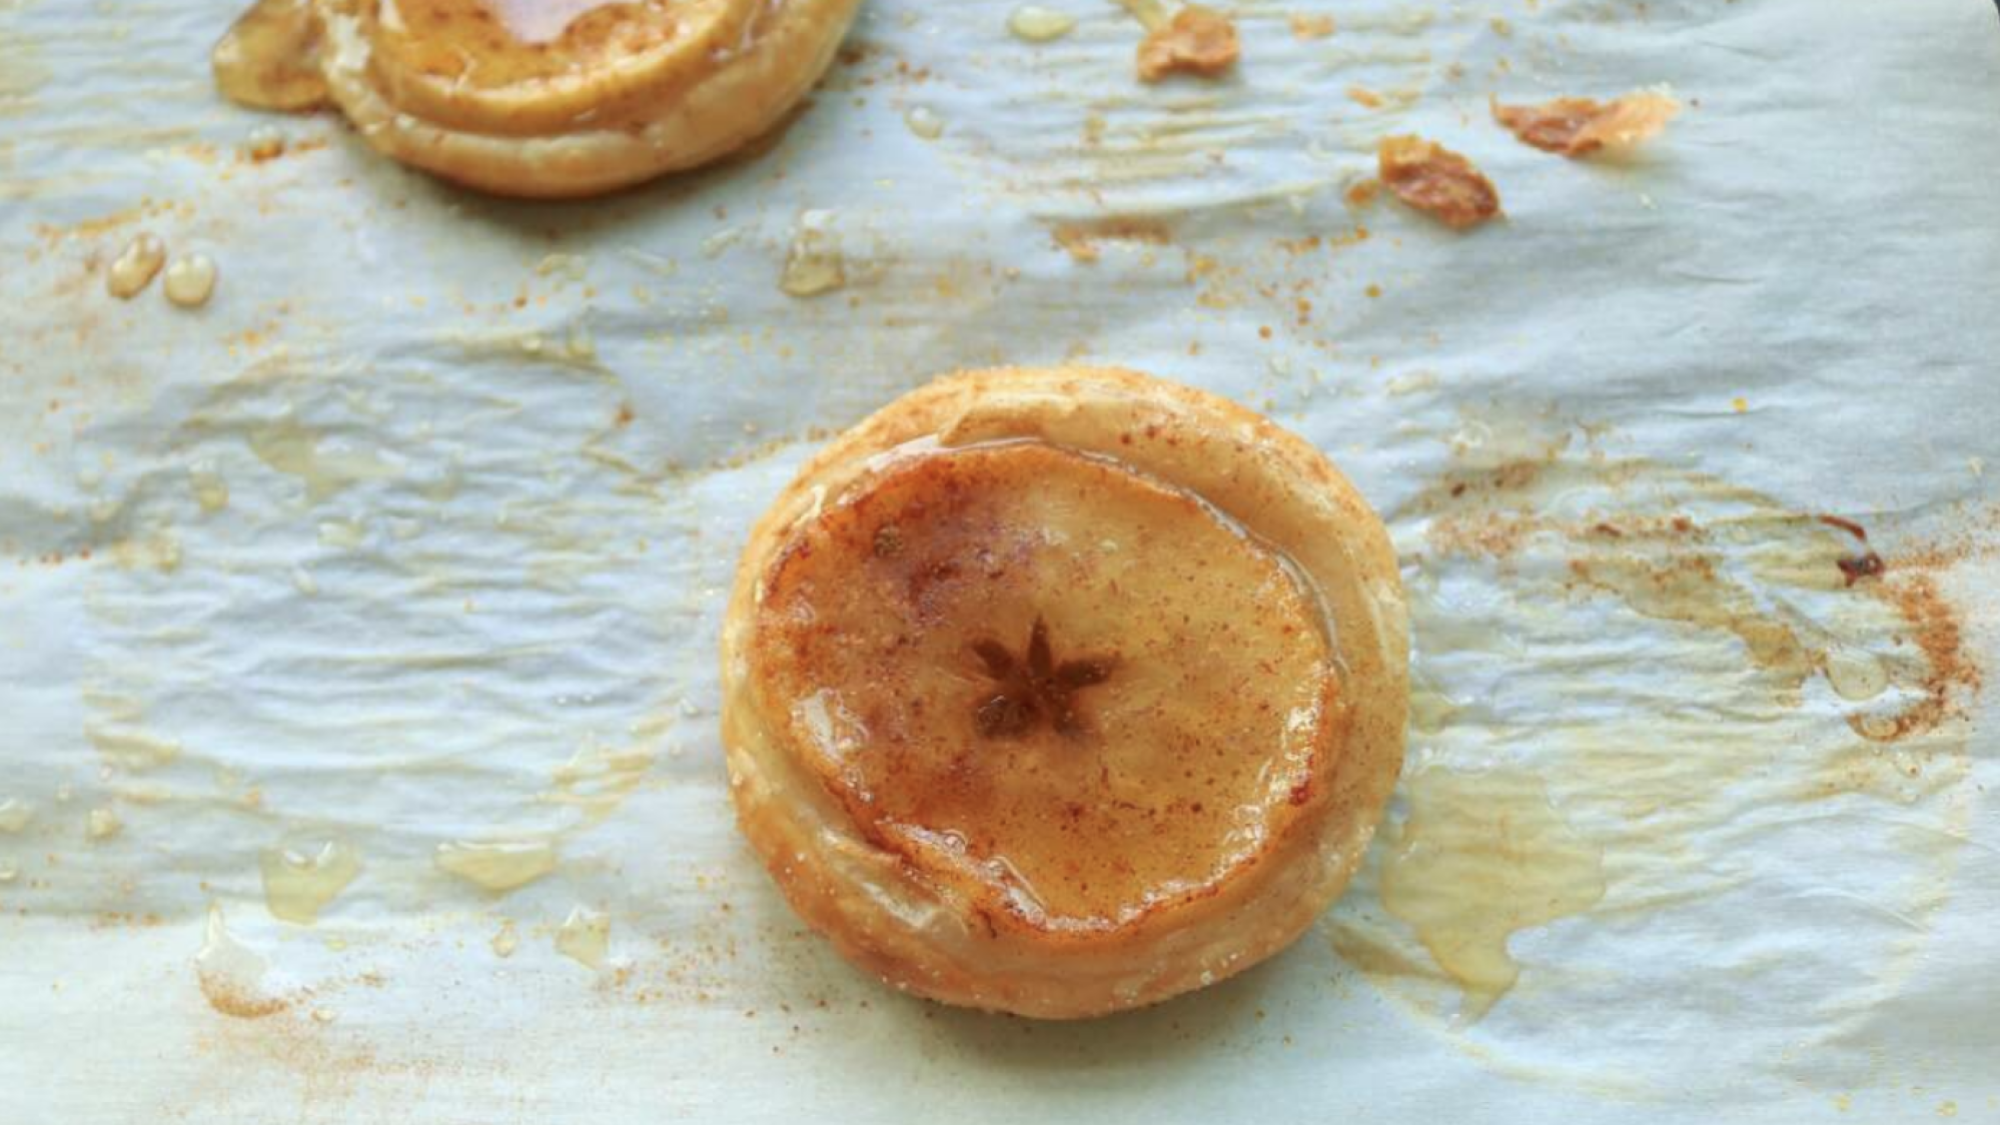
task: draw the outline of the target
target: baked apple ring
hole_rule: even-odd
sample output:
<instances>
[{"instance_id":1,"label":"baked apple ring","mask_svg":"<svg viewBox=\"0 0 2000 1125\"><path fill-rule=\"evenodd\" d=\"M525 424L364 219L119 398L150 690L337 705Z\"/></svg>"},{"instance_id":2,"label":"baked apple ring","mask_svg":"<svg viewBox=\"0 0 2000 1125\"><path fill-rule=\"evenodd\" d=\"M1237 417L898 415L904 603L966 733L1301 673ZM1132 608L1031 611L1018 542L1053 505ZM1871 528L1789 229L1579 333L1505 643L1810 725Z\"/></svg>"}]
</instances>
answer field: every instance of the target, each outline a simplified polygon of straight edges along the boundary
<instances>
[{"instance_id":1,"label":"baked apple ring","mask_svg":"<svg viewBox=\"0 0 2000 1125\"><path fill-rule=\"evenodd\" d=\"M856 0L261 0L218 45L214 59L218 83L227 96L261 108L296 109L331 99L377 150L448 179L502 195L570 198L604 192L720 158L774 129L824 72L853 17Z\"/></svg>"},{"instance_id":2,"label":"baked apple ring","mask_svg":"<svg viewBox=\"0 0 2000 1125\"><path fill-rule=\"evenodd\" d=\"M852 961L901 989L952 1003L1056 1019L1093 1016L1157 1001L1242 971L1292 942L1342 890L1363 855L1401 765L1407 694L1406 617L1393 553L1380 520L1314 448L1251 412L1205 393L1119 369L1069 368L978 371L941 380L894 402L813 457L755 528L741 563L722 637L723 731L739 824L797 911Z\"/></svg>"}]
</instances>

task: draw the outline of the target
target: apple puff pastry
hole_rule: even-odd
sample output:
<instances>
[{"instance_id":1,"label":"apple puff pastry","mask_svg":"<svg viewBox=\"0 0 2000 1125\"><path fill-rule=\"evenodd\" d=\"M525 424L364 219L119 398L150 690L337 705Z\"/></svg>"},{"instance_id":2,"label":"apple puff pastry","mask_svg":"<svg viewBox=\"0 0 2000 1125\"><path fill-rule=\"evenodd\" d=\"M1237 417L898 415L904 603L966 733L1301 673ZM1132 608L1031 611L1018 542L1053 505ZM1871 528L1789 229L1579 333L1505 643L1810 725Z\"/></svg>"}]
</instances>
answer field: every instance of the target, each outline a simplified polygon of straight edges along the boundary
<instances>
[{"instance_id":1,"label":"apple puff pastry","mask_svg":"<svg viewBox=\"0 0 2000 1125\"><path fill-rule=\"evenodd\" d=\"M1157 1001L1240 972L1288 945L1340 893L1361 858L1400 768L1407 697L1406 616L1393 552L1379 519L1338 471L1305 441L1216 396L1123 370L1067 367L973 372L944 379L895 401L814 456L752 531L722 633L723 731L739 825L797 911L852 961L897 987L942 1001L1045 1018L1089 1017Z\"/></svg>"},{"instance_id":2,"label":"apple puff pastry","mask_svg":"<svg viewBox=\"0 0 2000 1125\"><path fill-rule=\"evenodd\" d=\"M262 108L301 109L331 99L377 150L448 179L502 195L567 198L604 192L720 158L773 129L824 73L853 15L859 0L261 0L218 45L213 58L219 88L233 99Z\"/></svg>"}]
</instances>

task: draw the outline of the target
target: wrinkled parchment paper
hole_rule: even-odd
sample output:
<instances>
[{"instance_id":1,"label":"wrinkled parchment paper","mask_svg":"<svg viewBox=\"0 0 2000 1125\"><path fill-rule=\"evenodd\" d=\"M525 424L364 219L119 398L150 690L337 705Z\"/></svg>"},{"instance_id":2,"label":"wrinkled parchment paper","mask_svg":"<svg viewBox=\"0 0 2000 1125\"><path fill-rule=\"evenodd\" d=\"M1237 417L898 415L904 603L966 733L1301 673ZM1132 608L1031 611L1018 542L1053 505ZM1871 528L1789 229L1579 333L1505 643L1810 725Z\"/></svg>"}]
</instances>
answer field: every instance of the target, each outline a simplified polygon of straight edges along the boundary
<instances>
[{"instance_id":1,"label":"wrinkled parchment paper","mask_svg":"<svg viewBox=\"0 0 2000 1125\"><path fill-rule=\"evenodd\" d=\"M589 204L523 206L464 194L376 159L333 115L269 119L219 102L205 51L235 13L229 0L7 0L0 11L0 767L0 1083L0 1121L19 1122L1018 1120L1738 1121L2000 1119L2000 823L1992 717L1975 688L1992 653L2000 219L2000 22L1984 0L1595 0L1237 5L1245 59L1227 80L1135 84L1136 20L1110 2L1056 0L1076 30L1040 46L1009 35L1010 3L872 0L813 107L767 148L728 166ZM754 516L819 439L937 373L970 364L1115 361L1211 388L1267 411L1332 453L1391 522L1411 592L1417 654L1410 762L1389 825L1351 893L1285 956L1206 993L1121 1018L1060 1027L951 1011L902 998L855 974L799 928L733 830L716 731L715 634L737 548ZM1627 161L1572 162L1524 147L1491 123L1485 100L1610 95L1666 82L1689 106L1662 138ZM1500 186L1507 218L1464 236L1359 195L1379 135L1417 131L1472 157ZM105 267L140 230L220 263L215 299L199 312L105 295ZM273 914L262 866L333 847L359 870L308 926ZM439 846L499 842L543 877L498 893L438 868ZM836 259L841 287L806 298L780 288L796 243L822 282ZM274 160L245 155L260 127L287 144Z\"/></svg>"}]
</instances>

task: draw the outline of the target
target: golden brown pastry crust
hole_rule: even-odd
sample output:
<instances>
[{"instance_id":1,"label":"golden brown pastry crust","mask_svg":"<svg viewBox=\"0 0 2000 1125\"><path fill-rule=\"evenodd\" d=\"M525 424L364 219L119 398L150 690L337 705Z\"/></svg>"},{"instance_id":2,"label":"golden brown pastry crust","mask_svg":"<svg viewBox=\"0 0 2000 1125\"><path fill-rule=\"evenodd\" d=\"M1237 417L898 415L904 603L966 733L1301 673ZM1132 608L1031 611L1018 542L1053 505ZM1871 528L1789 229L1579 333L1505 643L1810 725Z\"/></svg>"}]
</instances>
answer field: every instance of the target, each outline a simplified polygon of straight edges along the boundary
<instances>
[{"instance_id":1,"label":"golden brown pastry crust","mask_svg":"<svg viewBox=\"0 0 2000 1125\"><path fill-rule=\"evenodd\" d=\"M840 437L810 461L757 524L742 560L723 630L724 736L741 828L800 914L853 961L898 987L947 1002L1050 1018L1086 1017L1151 1003L1242 971L1293 941L1341 891L1360 860L1400 768L1407 697L1405 612L1393 553L1379 520L1348 482L1312 446L1247 410L1205 393L1115 368L983 370L946 378L903 397ZM1298 775L1278 778L1251 844L1190 880L1083 924L1023 898L1005 878L986 879L957 852L921 848L878 815L859 776L832 768L795 721L799 667L811 675L810 636L786 624L814 614L811 591L800 593L798 555L836 550L844 513L869 504L896 504L895 489L978 490L985 450L1038 449L1051 483L1067 479L1062 458L1078 458L1201 505L1244 533L1315 602L1313 649L1283 667L1324 669L1299 687L1312 697L1312 725L1297 755L1260 745L1246 750ZM954 465L944 485L904 480L936 463ZM839 664L820 663L831 683L847 673ZM922 497L898 510L926 511Z\"/></svg>"},{"instance_id":2,"label":"golden brown pastry crust","mask_svg":"<svg viewBox=\"0 0 2000 1125\"><path fill-rule=\"evenodd\" d=\"M320 29L314 44L329 94L373 146L391 157L463 184L503 195L556 198L598 194L718 159L775 129L826 70L858 6L858 0L689 0L667 11L611 3L582 14L552 40L528 45L513 40L482 4L459 0L404 0L415 15L405 16L391 0L309 0ZM452 9L450 21L417 17L436 14L422 5Z\"/></svg>"}]
</instances>

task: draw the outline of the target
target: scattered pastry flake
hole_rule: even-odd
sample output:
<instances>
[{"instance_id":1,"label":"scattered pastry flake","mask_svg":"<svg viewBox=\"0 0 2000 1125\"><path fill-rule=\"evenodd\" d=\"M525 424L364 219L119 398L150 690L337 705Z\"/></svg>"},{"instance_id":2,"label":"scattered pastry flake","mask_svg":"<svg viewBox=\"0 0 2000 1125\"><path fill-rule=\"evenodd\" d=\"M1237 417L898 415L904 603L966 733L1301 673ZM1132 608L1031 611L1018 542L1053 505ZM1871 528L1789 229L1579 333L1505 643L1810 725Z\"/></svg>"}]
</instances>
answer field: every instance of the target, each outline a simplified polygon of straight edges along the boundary
<instances>
[{"instance_id":1,"label":"scattered pastry flake","mask_svg":"<svg viewBox=\"0 0 2000 1125\"><path fill-rule=\"evenodd\" d=\"M1240 44L1235 26L1229 18L1216 11L1196 5L1188 5L1180 10L1163 26L1152 29L1141 43L1137 55L1138 76L1143 82L1156 82L1171 74L1184 73L1211 77L1221 74L1233 66L1240 56Z\"/></svg>"},{"instance_id":2,"label":"scattered pastry flake","mask_svg":"<svg viewBox=\"0 0 2000 1125\"><path fill-rule=\"evenodd\" d=\"M1495 120L1529 146L1571 157L1585 156L1604 148L1628 149L1658 134L1680 111L1680 103L1668 94L1657 92L1635 92L1605 103L1587 98L1559 98L1538 105L1506 106L1493 99L1490 107Z\"/></svg>"},{"instance_id":3,"label":"scattered pastry flake","mask_svg":"<svg viewBox=\"0 0 2000 1125\"><path fill-rule=\"evenodd\" d=\"M1294 14L1289 17L1290 29L1295 38L1304 40L1332 37L1336 30L1336 21L1332 15L1314 15Z\"/></svg>"},{"instance_id":4,"label":"scattered pastry flake","mask_svg":"<svg viewBox=\"0 0 2000 1125\"><path fill-rule=\"evenodd\" d=\"M1355 103L1367 108L1379 108L1384 104L1385 100L1381 94L1367 88L1357 85L1350 85L1346 92L1346 96Z\"/></svg>"},{"instance_id":5,"label":"scattered pastry flake","mask_svg":"<svg viewBox=\"0 0 2000 1125\"><path fill-rule=\"evenodd\" d=\"M1500 213L1500 199L1493 183L1463 156L1422 138L1410 135L1384 137L1378 147L1379 179L1405 203L1456 229L1466 229L1493 218Z\"/></svg>"}]
</instances>

